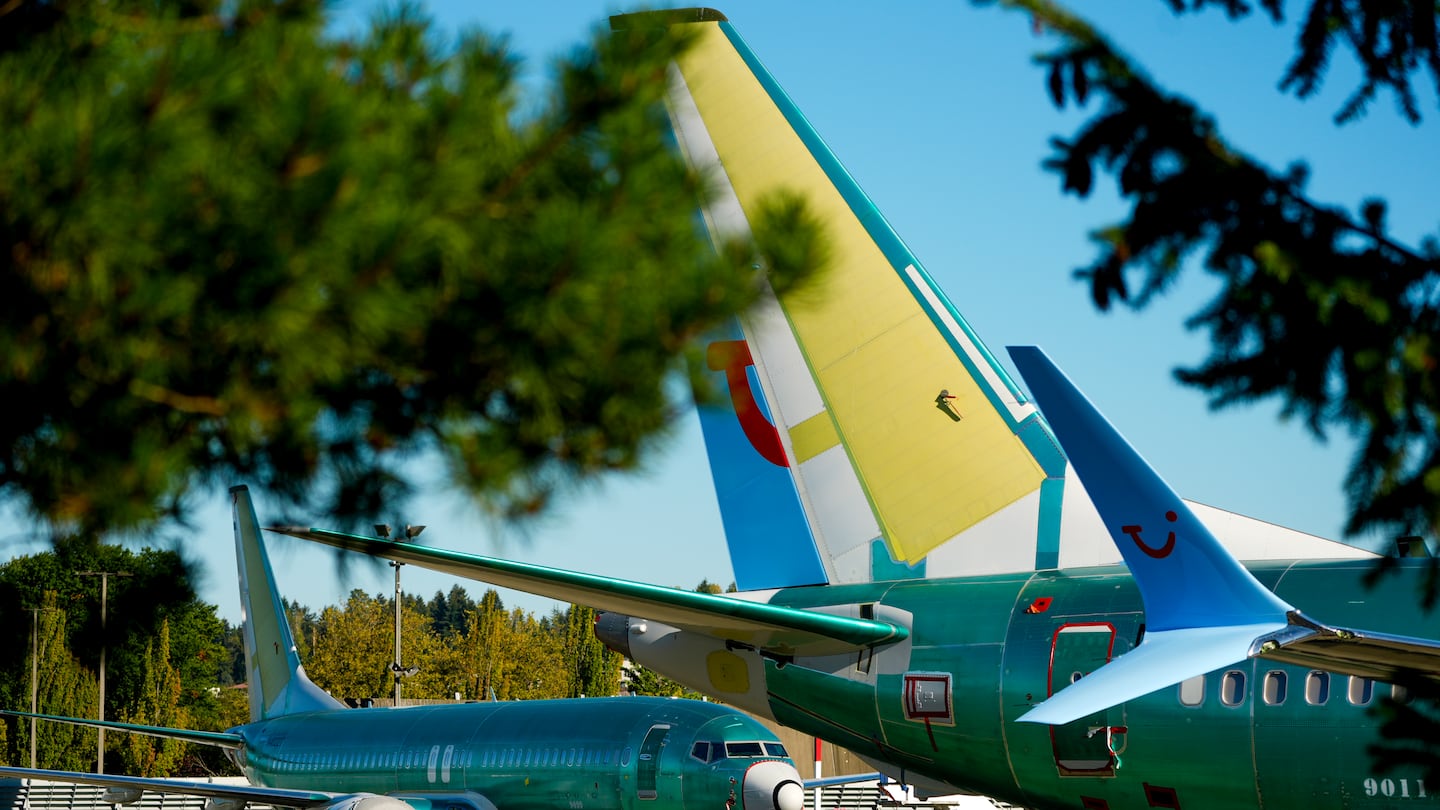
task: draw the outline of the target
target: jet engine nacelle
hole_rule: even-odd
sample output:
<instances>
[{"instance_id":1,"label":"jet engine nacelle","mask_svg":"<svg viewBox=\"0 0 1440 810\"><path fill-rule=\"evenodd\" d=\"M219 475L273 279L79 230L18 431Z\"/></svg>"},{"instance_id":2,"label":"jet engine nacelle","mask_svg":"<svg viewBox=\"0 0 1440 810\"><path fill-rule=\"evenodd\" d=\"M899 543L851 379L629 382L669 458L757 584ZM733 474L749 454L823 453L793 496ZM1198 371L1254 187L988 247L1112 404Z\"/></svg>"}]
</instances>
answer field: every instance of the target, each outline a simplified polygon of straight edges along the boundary
<instances>
[{"instance_id":1,"label":"jet engine nacelle","mask_svg":"<svg viewBox=\"0 0 1440 810\"><path fill-rule=\"evenodd\" d=\"M123 786L109 786L104 789L101 799L102 803L112 805L130 805L140 801L143 797L144 792L142 788Z\"/></svg>"},{"instance_id":2,"label":"jet engine nacelle","mask_svg":"<svg viewBox=\"0 0 1440 810\"><path fill-rule=\"evenodd\" d=\"M355 794L342 797L334 802L325 806L324 810L418 810L415 806L400 799L388 796L373 794Z\"/></svg>"}]
</instances>

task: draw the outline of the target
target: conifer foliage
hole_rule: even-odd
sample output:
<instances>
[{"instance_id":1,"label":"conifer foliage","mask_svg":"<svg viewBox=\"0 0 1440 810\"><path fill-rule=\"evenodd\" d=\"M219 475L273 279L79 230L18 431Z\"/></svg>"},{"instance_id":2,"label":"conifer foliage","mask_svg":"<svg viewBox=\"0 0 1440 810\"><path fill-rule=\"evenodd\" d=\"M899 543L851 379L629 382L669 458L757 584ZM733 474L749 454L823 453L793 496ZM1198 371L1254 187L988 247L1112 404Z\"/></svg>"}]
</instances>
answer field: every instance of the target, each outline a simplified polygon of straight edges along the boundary
<instances>
[{"instance_id":1,"label":"conifer foliage","mask_svg":"<svg viewBox=\"0 0 1440 810\"><path fill-rule=\"evenodd\" d=\"M1171 286L1179 274L1200 264L1223 282L1219 295L1188 322L1211 335L1211 354L1196 367L1177 370L1178 379L1207 391L1216 407L1278 396L1287 416L1299 417L1318 436L1337 428L1357 435L1361 446L1345 481L1351 512L1346 531L1436 535L1440 527L1440 395L1440 244L1433 236L1414 249L1387 234L1385 201L1366 199L1356 214L1306 197L1307 165L1298 162L1281 172L1266 167L1226 141L1216 120L1186 98L1167 92L1092 26L1051 0L1006 0L1003 5L1024 10L1062 43L1039 59L1047 68L1048 91L1057 106L1075 103L1093 111L1072 137L1053 139L1054 154L1045 162L1068 192L1087 197L1102 174L1110 175L1130 207L1127 218L1095 232L1099 258L1077 270L1101 310L1120 302L1140 309ZM1437 6L1433 3L1309 0L1295 57L1280 85L1304 97L1316 89L1336 51L1348 47L1365 69L1364 78L1336 116L1348 123L1383 89L1393 93L1404 117L1421 120L1414 79L1440 93L1440 52L1436 40ZM1219 4L1234 18L1251 12L1242 0L1168 0L1177 12ZM1286 3L1264 0L1263 9L1278 22Z\"/></svg>"},{"instance_id":2,"label":"conifer foliage","mask_svg":"<svg viewBox=\"0 0 1440 810\"><path fill-rule=\"evenodd\" d=\"M692 218L704 186L665 140L664 67L686 43L680 34L653 30L601 32L562 62L546 99L521 99L515 58L501 41L475 30L446 43L416 6L382 12L367 32L347 39L328 34L322 0L194 0L190 2L20 0L0 5L0 322L0 393L9 405L0 432L0 492L51 523L81 536L149 526L158 518L183 515L187 491L241 480L302 503L307 514L352 518L377 514L411 489L404 459L422 450L440 454L456 486L503 515L539 512L556 488L577 477L631 466L678 409L666 384L690 338L744 308L755 297L757 265L781 288L806 275L816 234L792 206L777 205L783 228L754 223L762 244L714 250Z\"/></svg>"}]
</instances>

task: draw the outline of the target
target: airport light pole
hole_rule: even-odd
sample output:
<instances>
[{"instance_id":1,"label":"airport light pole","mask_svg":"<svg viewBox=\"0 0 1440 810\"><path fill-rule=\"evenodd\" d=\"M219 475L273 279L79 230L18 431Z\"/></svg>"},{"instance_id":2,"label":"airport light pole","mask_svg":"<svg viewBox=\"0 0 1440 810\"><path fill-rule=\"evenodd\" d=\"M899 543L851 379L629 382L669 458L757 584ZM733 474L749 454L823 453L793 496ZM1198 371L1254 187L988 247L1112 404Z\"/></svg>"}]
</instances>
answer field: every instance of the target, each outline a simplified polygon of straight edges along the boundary
<instances>
[{"instance_id":1,"label":"airport light pole","mask_svg":"<svg viewBox=\"0 0 1440 810\"><path fill-rule=\"evenodd\" d=\"M418 667L405 668L402 663L401 641L402 633L402 606L401 568L405 563L391 560L388 564L395 569L394 606L394 658L390 668L394 679L394 705L397 709L401 703L402 679L418 673ZM404 534L406 539L414 539L425 529L425 525L406 525ZM375 524L376 534L383 538L389 538L391 530L389 524Z\"/></svg>"},{"instance_id":2,"label":"airport light pole","mask_svg":"<svg viewBox=\"0 0 1440 810\"><path fill-rule=\"evenodd\" d=\"M404 564L398 561L391 561L390 565L394 568L395 585L394 604L394 658L392 666L392 670L394 681L394 707L399 708L401 699L402 681L401 629L402 625L401 604L402 599L401 576L401 569Z\"/></svg>"},{"instance_id":3,"label":"airport light pole","mask_svg":"<svg viewBox=\"0 0 1440 810\"><path fill-rule=\"evenodd\" d=\"M108 645L107 626L108 596L108 578L112 576L121 577L129 577L133 575L129 572L91 571L81 571L78 576L99 576L101 581L101 644L99 676L98 720L105 721L106 665L106 649ZM101 727L98 731L98 741L97 774L104 774L105 730Z\"/></svg>"}]
</instances>

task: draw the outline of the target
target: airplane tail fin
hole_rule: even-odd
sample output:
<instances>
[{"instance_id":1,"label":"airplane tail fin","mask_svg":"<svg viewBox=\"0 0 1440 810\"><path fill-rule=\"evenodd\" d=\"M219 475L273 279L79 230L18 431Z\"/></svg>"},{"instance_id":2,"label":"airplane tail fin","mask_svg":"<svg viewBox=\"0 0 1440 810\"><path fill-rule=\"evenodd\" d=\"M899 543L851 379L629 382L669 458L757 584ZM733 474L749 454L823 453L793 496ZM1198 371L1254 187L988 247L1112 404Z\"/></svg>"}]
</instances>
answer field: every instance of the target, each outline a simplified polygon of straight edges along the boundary
<instances>
[{"instance_id":1,"label":"airplane tail fin","mask_svg":"<svg viewBox=\"0 0 1440 810\"><path fill-rule=\"evenodd\" d=\"M1019 718L1026 722L1063 724L1190 678L1253 657L1363 677L1390 680L1403 671L1435 672L1440 663L1440 644L1431 639L1392 635L1359 628L1332 627L1310 618L1258 581L1232 554L1188 503L1181 499L1043 352L1035 347L1011 347L1011 355L1085 486L1104 526L1134 578L1144 604L1147 629L1140 645L1063 689Z\"/></svg>"},{"instance_id":2,"label":"airplane tail fin","mask_svg":"<svg viewBox=\"0 0 1440 810\"><path fill-rule=\"evenodd\" d=\"M260 536L258 521L247 487L242 485L230 488L236 545L251 722L287 714L344 707L308 679L300 662L267 554Z\"/></svg>"},{"instance_id":3,"label":"airplane tail fin","mask_svg":"<svg viewBox=\"0 0 1440 810\"><path fill-rule=\"evenodd\" d=\"M1056 567L1065 461L1039 415L723 15L708 9L632 14L611 18L615 29L682 22L696 28L696 42L671 70L670 115L678 146L716 191L701 213L716 242L746 237L759 208L775 192L798 196L825 229L834 259L819 285L774 295L706 347L705 357L718 390L730 390L730 402L701 406L701 420L737 581L746 589Z\"/></svg>"},{"instance_id":4,"label":"airplane tail fin","mask_svg":"<svg viewBox=\"0 0 1440 810\"><path fill-rule=\"evenodd\" d=\"M1011 347L1011 356L1049 420L1135 581L1145 606L1146 634L1139 646L1062 690L1021 717L1021 721L1060 724L1258 654L1264 641L1289 628L1295 609L1263 585L1231 555L1191 509L1062 372L1037 347Z\"/></svg>"}]
</instances>

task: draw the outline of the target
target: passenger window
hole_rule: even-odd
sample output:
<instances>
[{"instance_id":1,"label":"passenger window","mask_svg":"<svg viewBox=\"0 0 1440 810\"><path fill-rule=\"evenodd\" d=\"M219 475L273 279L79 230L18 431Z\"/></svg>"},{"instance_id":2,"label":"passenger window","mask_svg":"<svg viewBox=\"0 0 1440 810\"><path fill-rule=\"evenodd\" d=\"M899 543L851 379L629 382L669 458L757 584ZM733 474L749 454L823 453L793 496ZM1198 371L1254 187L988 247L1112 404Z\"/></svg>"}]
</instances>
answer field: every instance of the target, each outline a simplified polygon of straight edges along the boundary
<instances>
[{"instance_id":1,"label":"passenger window","mask_svg":"<svg viewBox=\"0 0 1440 810\"><path fill-rule=\"evenodd\" d=\"M1306 686L1306 701L1311 705L1326 705L1329 695L1329 673L1320 671L1312 671L1307 675Z\"/></svg>"},{"instance_id":2,"label":"passenger window","mask_svg":"<svg viewBox=\"0 0 1440 810\"><path fill-rule=\"evenodd\" d=\"M1287 695L1288 683L1288 675L1283 671L1273 670L1266 673L1264 682L1263 695L1264 702L1268 705L1280 705L1284 703Z\"/></svg>"},{"instance_id":3,"label":"passenger window","mask_svg":"<svg viewBox=\"0 0 1440 810\"><path fill-rule=\"evenodd\" d=\"M1373 680L1357 676L1350 676L1347 696L1350 703L1359 706L1368 705L1373 697Z\"/></svg>"},{"instance_id":4,"label":"passenger window","mask_svg":"<svg viewBox=\"0 0 1440 810\"><path fill-rule=\"evenodd\" d=\"M620 757L620 767L627 767L631 761L632 751L631 747L625 747L622 751Z\"/></svg>"},{"instance_id":5,"label":"passenger window","mask_svg":"<svg viewBox=\"0 0 1440 810\"><path fill-rule=\"evenodd\" d=\"M1220 696L1223 704L1227 706L1237 706L1243 702L1245 695L1245 674L1237 669L1226 672L1222 679Z\"/></svg>"},{"instance_id":6,"label":"passenger window","mask_svg":"<svg viewBox=\"0 0 1440 810\"><path fill-rule=\"evenodd\" d=\"M1179 699L1181 704L1188 707L1200 706L1204 702L1206 676L1202 674L1182 681L1179 685Z\"/></svg>"}]
</instances>

